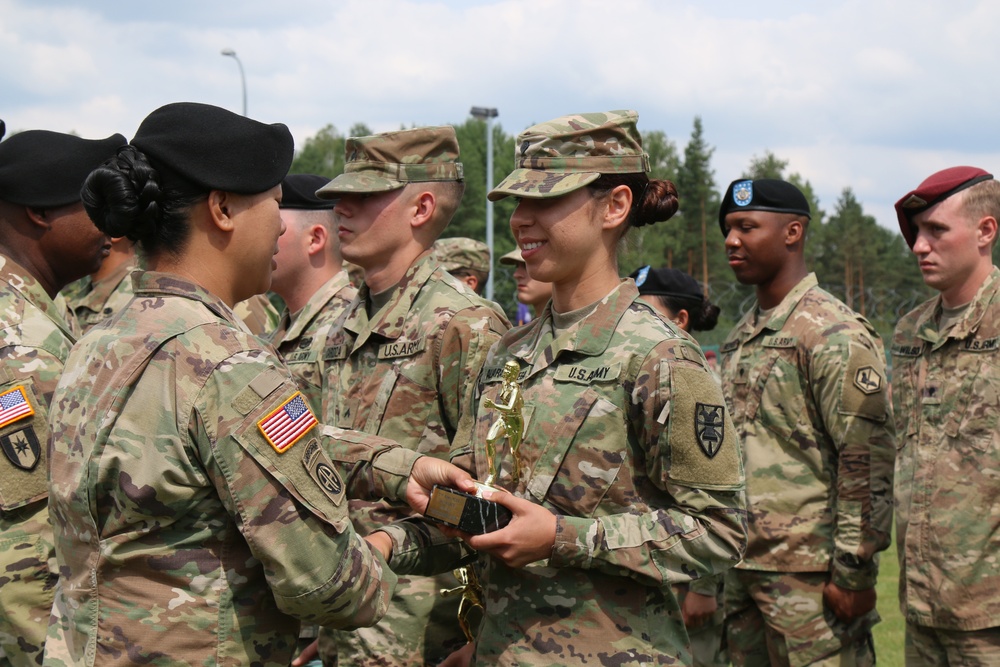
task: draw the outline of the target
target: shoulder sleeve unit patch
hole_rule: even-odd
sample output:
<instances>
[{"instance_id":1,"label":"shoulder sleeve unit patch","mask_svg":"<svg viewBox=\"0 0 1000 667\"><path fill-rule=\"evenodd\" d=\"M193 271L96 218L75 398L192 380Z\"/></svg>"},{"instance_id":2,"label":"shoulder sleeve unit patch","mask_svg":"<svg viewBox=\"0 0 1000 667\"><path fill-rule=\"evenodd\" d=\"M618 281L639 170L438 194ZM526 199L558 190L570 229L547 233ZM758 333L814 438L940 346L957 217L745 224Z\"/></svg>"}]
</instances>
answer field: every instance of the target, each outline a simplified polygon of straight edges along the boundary
<instances>
[{"instance_id":1,"label":"shoulder sleeve unit patch","mask_svg":"<svg viewBox=\"0 0 1000 667\"><path fill-rule=\"evenodd\" d=\"M286 452L314 426L318 423L316 418L308 406L301 392L296 392L275 410L257 422L257 426L269 444L280 454Z\"/></svg>"}]
</instances>

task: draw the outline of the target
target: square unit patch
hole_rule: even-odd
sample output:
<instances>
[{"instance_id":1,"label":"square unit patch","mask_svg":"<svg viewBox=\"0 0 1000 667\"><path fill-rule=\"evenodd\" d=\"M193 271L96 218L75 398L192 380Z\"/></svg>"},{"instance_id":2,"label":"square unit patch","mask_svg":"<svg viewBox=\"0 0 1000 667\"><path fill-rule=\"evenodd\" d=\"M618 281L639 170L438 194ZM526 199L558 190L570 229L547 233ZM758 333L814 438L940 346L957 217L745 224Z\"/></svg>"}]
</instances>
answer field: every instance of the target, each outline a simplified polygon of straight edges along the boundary
<instances>
[{"instance_id":1,"label":"square unit patch","mask_svg":"<svg viewBox=\"0 0 1000 667\"><path fill-rule=\"evenodd\" d=\"M258 422L257 426L270 445L280 454L285 452L308 432L312 427L318 423L314 415L309 408L301 392L296 392L280 406Z\"/></svg>"}]
</instances>

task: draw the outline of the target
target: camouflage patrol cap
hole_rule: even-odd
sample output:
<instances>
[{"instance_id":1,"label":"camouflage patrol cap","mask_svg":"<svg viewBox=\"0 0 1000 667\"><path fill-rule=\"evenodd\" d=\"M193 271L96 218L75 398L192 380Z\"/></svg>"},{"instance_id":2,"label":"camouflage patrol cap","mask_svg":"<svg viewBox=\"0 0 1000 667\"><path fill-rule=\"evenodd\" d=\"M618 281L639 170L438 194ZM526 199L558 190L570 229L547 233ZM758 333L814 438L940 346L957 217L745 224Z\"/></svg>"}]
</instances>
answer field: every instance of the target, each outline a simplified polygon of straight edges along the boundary
<instances>
[{"instance_id":1,"label":"camouflage patrol cap","mask_svg":"<svg viewBox=\"0 0 1000 667\"><path fill-rule=\"evenodd\" d=\"M641 137L636 127L638 112L628 110L569 115L530 127L518 136L515 146L515 169L487 195L492 202L508 196L531 198L545 198L562 196L590 184L604 174L646 173L650 171L649 157L642 150Z\"/></svg>"},{"instance_id":2,"label":"camouflage patrol cap","mask_svg":"<svg viewBox=\"0 0 1000 667\"><path fill-rule=\"evenodd\" d=\"M468 238L457 237L440 239L433 245L433 251L445 270L449 272L467 269L488 273L490 269L490 255L488 246L482 242Z\"/></svg>"},{"instance_id":3,"label":"camouflage patrol cap","mask_svg":"<svg viewBox=\"0 0 1000 667\"><path fill-rule=\"evenodd\" d=\"M345 171L315 193L323 199L336 198L346 193L377 193L399 189L412 182L463 181L463 167L459 159L459 146L454 128L450 126L436 126L389 132L369 136L348 138L345 147Z\"/></svg>"},{"instance_id":4,"label":"camouflage patrol cap","mask_svg":"<svg viewBox=\"0 0 1000 667\"><path fill-rule=\"evenodd\" d=\"M515 249L500 257L498 261L500 264L514 266L525 262L521 254L520 248L515 247Z\"/></svg>"}]
</instances>

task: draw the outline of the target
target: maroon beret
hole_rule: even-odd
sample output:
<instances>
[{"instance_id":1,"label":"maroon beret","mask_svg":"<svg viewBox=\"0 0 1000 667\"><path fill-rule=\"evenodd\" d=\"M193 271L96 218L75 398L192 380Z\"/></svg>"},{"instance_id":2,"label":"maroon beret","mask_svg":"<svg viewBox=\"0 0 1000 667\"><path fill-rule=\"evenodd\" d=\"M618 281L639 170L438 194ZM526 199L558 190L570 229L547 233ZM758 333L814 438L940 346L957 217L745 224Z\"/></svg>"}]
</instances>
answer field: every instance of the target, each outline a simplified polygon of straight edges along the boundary
<instances>
[{"instance_id":1,"label":"maroon beret","mask_svg":"<svg viewBox=\"0 0 1000 667\"><path fill-rule=\"evenodd\" d=\"M965 189L981 182L993 179L993 175L979 168L967 166L959 166L938 171L927 178L915 189L903 196L895 205L901 233L911 249L916 241L913 225L911 221L913 216Z\"/></svg>"}]
</instances>

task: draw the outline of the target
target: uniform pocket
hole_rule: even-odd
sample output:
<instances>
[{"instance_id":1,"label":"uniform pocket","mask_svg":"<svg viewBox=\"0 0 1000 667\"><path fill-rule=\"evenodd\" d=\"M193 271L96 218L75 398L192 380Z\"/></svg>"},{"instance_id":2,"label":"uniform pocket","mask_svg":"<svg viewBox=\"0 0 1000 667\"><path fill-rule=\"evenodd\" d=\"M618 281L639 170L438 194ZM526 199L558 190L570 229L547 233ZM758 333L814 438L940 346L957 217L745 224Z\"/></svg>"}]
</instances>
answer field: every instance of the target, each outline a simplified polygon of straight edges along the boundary
<instances>
[{"instance_id":1,"label":"uniform pocket","mask_svg":"<svg viewBox=\"0 0 1000 667\"><path fill-rule=\"evenodd\" d=\"M805 403L799 386L798 369L784 358L776 358L767 370L763 372L759 382L760 399L757 408L761 424L784 440L789 440L797 428L800 420L805 417Z\"/></svg>"},{"instance_id":2,"label":"uniform pocket","mask_svg":"<svg viewBox=\"0 0 1000 667\"><path fill-rule=\"evenodd\" d=\"M974 375L966 382L955 397L956 409L946 428L947 435L954 439L958 447L968 447L981 452L988 452L994 448L1000 426L1000 367L991 359L983 359L974 370Z\"/></svg>"},{"instance_id":3,"label":"uniform pocket","mask_svg":"<svg viewBox=\"0 0 1000 667\"><path fill-rule=\"evenodd\" d=\"M592 517L617 477L625 458L625 427L623 410L591 388L587 388L567 411L550 420L544 420L536 413L526 432L525 447L544 447L531 469L527 489L537 500L550 502L569 516Z\"/></svg>"}]
</instances>

